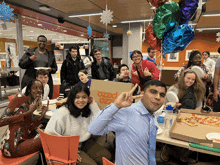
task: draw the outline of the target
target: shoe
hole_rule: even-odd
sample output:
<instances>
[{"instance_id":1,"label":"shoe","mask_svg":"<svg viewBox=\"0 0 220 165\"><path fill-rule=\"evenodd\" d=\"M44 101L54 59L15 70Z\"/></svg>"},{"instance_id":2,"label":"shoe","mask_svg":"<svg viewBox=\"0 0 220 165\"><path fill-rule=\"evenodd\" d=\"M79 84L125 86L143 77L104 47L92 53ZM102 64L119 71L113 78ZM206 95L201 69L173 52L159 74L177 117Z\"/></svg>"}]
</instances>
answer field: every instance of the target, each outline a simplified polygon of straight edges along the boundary
<instances>
[{"instance_id":1,"label":"shoe","mask_svg":"<svg viewBox=\"0 0 220 165\"><path fill-rule=\"evenodd\" d=\"M160 156L162 160L166 162L169 161L169 151L170 153L168 146L166 145L164 145L162 149L161 154Z\"/></svg>"}]
</instances>

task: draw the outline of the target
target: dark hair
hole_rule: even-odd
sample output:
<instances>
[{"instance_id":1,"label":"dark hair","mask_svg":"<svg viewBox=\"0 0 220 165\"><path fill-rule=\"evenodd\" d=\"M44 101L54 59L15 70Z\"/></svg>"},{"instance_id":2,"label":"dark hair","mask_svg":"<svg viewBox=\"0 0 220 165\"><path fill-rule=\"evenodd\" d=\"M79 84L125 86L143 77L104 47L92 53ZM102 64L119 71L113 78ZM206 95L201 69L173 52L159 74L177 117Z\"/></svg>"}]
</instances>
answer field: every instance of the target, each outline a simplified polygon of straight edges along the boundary
<instances>
[{"instance_id":1,"label":"dark hair","mask_svg":"<svg viewBox=\"0 0 220 165\"><path fill-rule=\"evenodd\" d=\"M156 50L154 49L153 48L149 46L147 50L149 54L151 50Z\"/></svg>"},{"instance_id":2,"label":"dark hair","mask_svg":"<svg viewBox=\"0 0 220 165\"><path fill-rule=\"evenodd\" d=\"M83 69L78 72L81 72L85 74L88 74L87 70L85 69Z\"/></svg>"},{"instance_id":3,"label":"dark hair","mask_svg":"<svg viewBox=\"0 0 220 165\"><path fill-rule=\"evenodd\" d=\"M86 117L86 118L90 116L91 112L90 108L89 110L89 103L90 105L89 101L86 106L82 109L78 109L75 105L74 103L76 96L79 92L85 92L89 97L90 95L90 91L86 85L82 84L77 84L73 86L69 93L67 101L62 105L65 105L67 107L70 112L70 114L76 118L78 118L81 114L82 112L82 117Z\"/></svg>"},{"instance_id":4,"label":"dark hair","mask_svg":"<svg viewBox=\"0 0 220 165\"><path fill-rule=\"evenodd\" d=\"M192 66L192 60L194 57L195 56L198 54L202 55L201 54L201 52L197 50L193 50L195 51L191 51L189 58L189 60L186 68L190 68L188 67Z\"/></svg>"},{"instance_id":5,"label":"dark hair","mask_svg":"<svg viewBox=\"0 0 220 165\"><path fill-rule=\"evenodd\" d=\"M129 71L129 67L125 64L122 64L118 66L118 73L120 73L121 68L125 66L128 68Z\"/></svg>"},{"instance_id":6,"label":"dark hair","mask_svg":"<svg viewBox=\"0 0 220 165\"><path fill-rule=\"evenodd\" d=\"M40 35L37 37L37 41L39 41L39 38L42 37L46 39L47 42L47 40L46 36L42 35Z\"/></svg>"},{"instance_id":7,"label":"dark hair","mask_svg":"<svg viewBox=\"0 0 220 165\"><path fill-rule=\"evenodd\" d=\"M44 88L42 82L38 80L34 79L27 85L26 89L25 94L27 97L31 92L31 88L32 86L36 81L41 83L42 87L42 96L44 92Z\"/></svg>"},{"instance_id":8,"label":"dark hair","mask_svg":"<svg viewBox=\"0 0 220 165\"><path fill-rule=\"evenodd\" d=\"M96 54L94 53L101 52L102 53L101 49L94 49L93 54L94 55Z\"/></svg>"},{"instance_id":9,"label":"dark hair","mask_svg":"<svg viewBox=\"0 0 220 165\"><path fill-rule=\"evenodd\" d=\"M220 46L218 49L218 53L220 54Z\"/></svg>"},{"instance_id":10,"label":"dark hair","mask_svg":"<svg viewBox=\"0 0 220 165\"><path fill-rule=\"evenodd\" d=\"M79 49L78 45L74 45L70 47L67 55L72 55L69 53L73 50L71 49L77 50L77 53L76 60L79 60L80 62L81 58L81 57L79 53Z\"/></svg>"},{"instance_id":11,"label":"dark hair","mask_svg":"<svg viewBox=\"0 0 220 165\"><path fill-rule=\"evenodd\" d=\"M153 86L157 86L164 87L165 88L165 92L167 92L167 88L165 84L161 81L157 80L150 80L146 82L143 86L143 91L145 91L148 87Z\"/></svg>"},{"instance_id":12,"label":"dark hair","mask_svg":"<svg viewBox=\"0 0 220 165\"><path fill-rule=\"evenodd\" d=\"M143 58L141 51L137 50L134 50L131 54L130 58L131 57L132 60L133 55L137 53L138 54L140 54Z\"/></svg>"},{"instance_id":13,"label":"dark hair","mask_svg":"<svg viewBox=\"0 0 220 165\"><path fill-rule=\"evenodd\" d=\"M45 75L43 76L47 75L49 78L49 72L47 70L43 69L39 69L38 71L37 69L36 76L37 77L40 75Z\"/></svg>"},{"instance_id":14,"label":"dark hair","mask_svg":"<svg viewBox=\"0 0 220 165\"><path fill-rule=\"evenodd\" d=\"M205 51L201 54L206 53L207 53L210 58L210 52L209 51Z\"/></svg>"}]
</instances>

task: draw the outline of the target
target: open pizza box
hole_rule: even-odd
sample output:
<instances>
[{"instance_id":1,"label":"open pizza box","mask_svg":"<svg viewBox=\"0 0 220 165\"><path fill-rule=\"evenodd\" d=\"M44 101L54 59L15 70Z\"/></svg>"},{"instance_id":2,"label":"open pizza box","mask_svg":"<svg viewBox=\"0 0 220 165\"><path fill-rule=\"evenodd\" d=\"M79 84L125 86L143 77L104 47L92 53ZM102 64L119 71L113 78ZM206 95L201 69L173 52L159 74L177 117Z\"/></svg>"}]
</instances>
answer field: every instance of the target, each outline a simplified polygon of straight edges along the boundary
<instances>
[{"instance_id":1,"label":"open pizza box","mask_svg":"<svg viewBox=\"0 0 220 165\"><path fill-rule=\"evenodd\" d=\"M181 117L188 118L193 114L196 114L204 116L211 116L220 117L220 113L214 112L204 112L187 109L180 109L180 110L175 121L174 122L170 130L169 135L172 138L179 139L185 141L191 142L204 145L211 147L220 148L220 143L212 141L207 139L206 136L209 133L214 133L212 132L219 133L220 133L220 127L211 126L203 124L197 123L195 124L199 125L194 127L189 125L188 125L183 122L176 121Z\"/></svg>"}]
</instances>

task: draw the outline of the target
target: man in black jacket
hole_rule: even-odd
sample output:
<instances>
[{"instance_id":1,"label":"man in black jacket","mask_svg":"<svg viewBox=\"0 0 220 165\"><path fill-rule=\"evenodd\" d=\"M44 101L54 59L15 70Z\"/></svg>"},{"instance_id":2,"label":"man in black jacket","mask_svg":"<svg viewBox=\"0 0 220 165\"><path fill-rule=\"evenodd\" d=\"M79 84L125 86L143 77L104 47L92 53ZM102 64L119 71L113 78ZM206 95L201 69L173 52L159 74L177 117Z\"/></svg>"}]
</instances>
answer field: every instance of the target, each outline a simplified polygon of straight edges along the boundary
<instances>
[{"instance_id":1,"label":"man in black jacket","mask_svg":"<svg viewBox=\"0 0 220 165\"><path fill-rule=\"evenodd\" d=\"M49 79L48 84L50 88L49 98L52 99L53 93L53 82L51 74L52 74L56 73L57 69L57 65L56 62L55 57L51 52L46 49L47 38L43 35L39 35L37 39L38 47L36 47L32 49L27 50L20 60L19 61L19 67L22 69L26 69L25 73L22 79L21 85L21 89L22 89L29 84L32 80L36 78L36 67L47 67L49 72Z\"/></svg>"},{"instance_id":2,"label":"man in black jacket","mask_svg":"<svg viewBox=\"0 0 220 165\"><path fill-rule=\"evenodd\" d=\"M94 62L93 62L91 67L92 71L92 79L98 79L103 80L107 79L111 81L113 81L113 80L116 76L115 70L114 69L112 65L109 60L106 59L102 57L102 54L100 49L95 49L93 53L94 53L94 58L95 58Z\"/></svg>"}]
</instances>

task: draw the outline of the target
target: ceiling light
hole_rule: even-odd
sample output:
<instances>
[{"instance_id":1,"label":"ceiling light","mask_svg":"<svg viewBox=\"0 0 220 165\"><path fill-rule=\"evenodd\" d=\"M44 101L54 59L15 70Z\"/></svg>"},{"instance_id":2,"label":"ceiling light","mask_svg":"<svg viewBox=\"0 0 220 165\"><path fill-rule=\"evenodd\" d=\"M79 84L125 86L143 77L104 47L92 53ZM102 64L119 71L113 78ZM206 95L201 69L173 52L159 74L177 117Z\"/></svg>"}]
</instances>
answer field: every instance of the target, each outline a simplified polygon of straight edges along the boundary
<instances>
[{"instance_id":1,"label":"ceiling light","mask_svg":"<svg viewBox=\"0 0 220 165\"><path fill-rule=\"evenodd\" d=\"M116 28L118 26L116 25L112 25L112 27Z\"/></svg>"},{"instance_id":2,"label":"ceiling light","mask_svg":"<svg viewBox=\"0 0 220 165\"><path fill-rule=\"evenodd\" d=\"M30 31L32 33L35 31Z\"/></svg>"},{"instance_id":3,"label":"ceiling light","mask_svg":"<svg viewBox=\"0 0 220 165\"><path fill-rule=\"evenodd\" d=\"M220 13L205 13L203 14L202 15L202 16L209 17L216 16L220 16Z\"/></svg>"},{"instance_id":4,"label":"ceiling light","mask_svg":"<svg viewBox=\"0 0 220 165\"><path fill-rule=\"evenodd\" d=\"M0 35L2 34L1 32Z\"/></svg>"},{"instance_id":5,"label":"ceiling light","mask_svg":"<svg viewBox=\"0 0 220 165\"><path fill-rule=\"evenodd\" d=\"M39 9L45 11L50 11L50 7L45 5L41 5L40 7L39 5Z\"/></svg>"},{"instance_id":6,"label":"ceiling light","mask_svg":"<svg viewBox=\"0 0 220 165\"><path fill-rule=\"evenodd\" d=\"M67 30L63 30L63 32L67 32Z\"/></svg>"},{"instance_id":7,"label":"ceiling light","mask_svg":"<svg viewBox=\"0 0 220 165\"><path fill-rule=\"evenodd\" d=\"M120 21L120 23L131 23L138 22L142 22L149 21L147 22L152 21L154 20L152 19L141 19L137 20L126 20L122 21L124 20Z\"/></svg>"},{"instance_id":8,"label":"ceiling light","mask_svg":"<svg viewBox=\"0 0 220 165\"><path fill-rule=\"evenodd\" d=\"M81 34L81 36L84 36L84 34Z\"/></svg>"},{"instance_id":9,"label":"ceiling light","mask_svg":"<svg viewBox=\"0 0 220 165\"><path fill-rule=\"evenodd\" d=\"M219 30L220 28L220 27L208 27L204 28L197 28L195 29L199 31L204 30Z\"/></svg>"},{"instance_id":10,"label":"ceiling light","mask_svg":"<svg viewBox=\"0 0 220 165\"><path fill-rule=\"evenodd\" d=\"M80 17L87 16L98 15L102 15L103 11L94 11L96 12L91 12L81 13L77 13L69 15L68 17Z\"/></svg>"},{"instance_id":11,"label":"ceiling light","mask_svg":"<svg viewBox=\"0 0 220 165\"><path fill-rule=\"evenodd\" d=\"M37 24L38 26L42 26L42 24Z\"/></svg>"}]
</instances>

